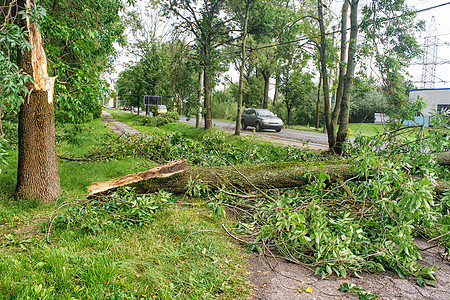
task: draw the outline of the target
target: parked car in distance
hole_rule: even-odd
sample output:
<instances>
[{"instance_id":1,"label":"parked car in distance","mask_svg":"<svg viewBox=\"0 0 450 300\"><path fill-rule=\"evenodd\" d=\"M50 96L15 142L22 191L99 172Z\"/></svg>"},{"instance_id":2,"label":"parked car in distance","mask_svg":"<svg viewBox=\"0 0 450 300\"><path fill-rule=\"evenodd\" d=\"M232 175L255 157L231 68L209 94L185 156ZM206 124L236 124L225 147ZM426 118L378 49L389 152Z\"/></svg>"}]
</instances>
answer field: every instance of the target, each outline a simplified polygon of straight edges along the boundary
<instances>
[{"instance_id":1,"label":"parked car in distance","mask_svg":"<svg viewBox=\"0 0 450 300\"><path fill-rule=\"evenodd\" d=\"M242 128L244 130L249 126L255 127L256 131L260 131L264 129L273 129L277 132L280 132L283 126L283 121L274 114L274 113L267 109L250 108L246 108L242 114L241 122Z\"/></svg>"}]
</instances>

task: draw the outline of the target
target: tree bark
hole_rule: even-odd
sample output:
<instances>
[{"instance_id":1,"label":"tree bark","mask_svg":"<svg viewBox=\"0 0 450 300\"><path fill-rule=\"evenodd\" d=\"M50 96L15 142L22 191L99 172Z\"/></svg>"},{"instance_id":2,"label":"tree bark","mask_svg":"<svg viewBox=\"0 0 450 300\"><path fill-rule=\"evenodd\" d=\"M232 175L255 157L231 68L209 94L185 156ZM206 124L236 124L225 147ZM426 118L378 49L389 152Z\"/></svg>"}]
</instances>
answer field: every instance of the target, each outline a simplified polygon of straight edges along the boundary
<instances>
[{"instance_id":1,"label":"tree bark","mask_svg":"<svg viewBox=\"0 0 450 300\"><path fill-rule=\"evenodd\" d=\"M339 66L338 85L336 93L336 100L334 109L331 118L330 128L333 134L333 140L336 141L336 132L338 124L338 120L340 115L341 109L341 105L343 97L344 89L344 85L346 69L347 38L347 21L348 15L349 1L345 0L343 4L342 9L341 22L341 26L340 30L341 32L340 55Z\"/></svg>"},{"instance_id":2,"label":"tree bark","mask_svg":"<svg viewBox=\"0 0 450 300\"><path fill-rule=\"evenodd\" d=\"M32 92L27 101L20 107L19 118L19 153L17 183L15 193L15 198L34 199L45 202L49 202L55 200L60 196L61 192L57 158L55 136L55 129L53 103L49 103L47 92L40 90Z\"/></svg>"},{"instance_id":3,"label":"tree bark","mask_svg":"<svg viewBox=\"0 0 450 300\"><path fill-rule=\"evenodd\" d=\"M330 182L343 181L353 178L361 180L365 179L363 175L355 172L352 164L338 164L316 165L311 163L289 162L276 163L269 163L249 165L225 166L208 167L204 166L190 166L181 172L165 178L155 178L130 184L140 193L148 193L155 192L161 189L174 193L181 194L187 191L188 182L191 180L200 180L209 185L211 192L223 188L248 192L257 191L261 189L290 188L301 186L309 183L318 178L321 173L327 173L330 177ZM438 181L435 189L436 193L441 194L450 188L450 182L446 181Z\"/></svg>"},{"instance_id":4,"label":"tree bark","mask_svg":"<svg viewBox=\"0 0 450 300\"><path fill-rule=\"evenodd\" d=\"M36 199L40 201L47 202L57 199L61 193L55 138L55 127L53 101L53 88L55 78L49 78L47 72L47 64L40 33L36 26L27 19L27 24L29 39L32 46L32 50L26 50L20 58L21 67L34 78L34 83L28 81L27 86L30 92L24 96L24 103L20 106L19 119L19 153L17 183L14 198ZM27 1L28 8L31 2Z\"/></svg>"},{"instance_id":5,"label":"tree bark","mask_svg":"<svg viewBox=\"0 0 450 300\"><path fill-rule=\"evenodd\" d=\"M319 47L320 61L320 70L322 78L322 84L324 104L324 116L325 120L324 131L325 129L327 134L328 140L329 148L332 149L335 143L335 138L330 126L331 122L331 107L329 91L328 74L326 54L326 36L324 20L323 13L323 4L321 0L318 0L318 17L320 33L320 43Z\"/></svg>"},{"instance_id":6,"label":"tree bark","mask_svg":"<svg viewBox=\"0 0 450 300\"><path fill-rule=\"evenodd\" d=\"M262 74L264 79L264 90L263 107L261 108L267 109L268 107L268 103L269 99L268 95L269 91L270 77L270 72L267 70L262 70Z\"/></svg>"},{"instance_id":7,"label":"tree bark","mask_svg":"<svg viewBox=\"0 0 450 300\"><path fill-rule=\"evenodd\" d=\"M334 165L330 164L324 166L314 165L307 163L266 163L264 164L212 167L196 166L189 166L184 173L177 174L168 178L147 180L131 185L137 188L137 192L154 192L160 189L175 193L185 193L189 180L201 180L209 185L211 190L215 190L219 188L238 189L243 190L248 192L263 189L290 187L300 186L306 184L323 172L329 174L332 181L339 179L345 180L356 175L347 164Z\"/></svg>"},{"instance_id":8,"label":"tree bark","mask_svg":"<svg viewBox=\"0 0 450 300\"><path fill-rule=\"evenodd\" d=\"M205 95L204 99L205 115L205 129L211 129L212 127L212 121L211 100L211 69L209 64L206 64L205 67L204 81Z\"/></svg>"},{"instance_id":9,"label":"tree bark","mask_svg":"<svg viewBox=\"0 0 450 300\"><path fill-rule=\"evenodd\" d=\"M316 129L319 129L320 125L320 103L321 97L320 93L322 82L322 78L320 73L319 78L318 89L317 93L316 110Z\"/></svg>"},{"instance_id":10,"label":"tree bark","mask_svg":"<svg viewBox=\"0 0 450 300\"><path fill-rule=\"evenodd\" d=\"M351 91L353 87L353 79L355 70L356 60L356 56L357 46L356 46L358 31L358 4L359 0L353 0L351 4L351 27L349 47L348 52L347 69L345 77L344 88L342 97L341 108L339 119L340 123L336 138L336 144L332 149L336 154L341 154L343 150L343 144L347 138L347 134L349 122L350 102L351 95Z\"/></svg>"}]
</instances>

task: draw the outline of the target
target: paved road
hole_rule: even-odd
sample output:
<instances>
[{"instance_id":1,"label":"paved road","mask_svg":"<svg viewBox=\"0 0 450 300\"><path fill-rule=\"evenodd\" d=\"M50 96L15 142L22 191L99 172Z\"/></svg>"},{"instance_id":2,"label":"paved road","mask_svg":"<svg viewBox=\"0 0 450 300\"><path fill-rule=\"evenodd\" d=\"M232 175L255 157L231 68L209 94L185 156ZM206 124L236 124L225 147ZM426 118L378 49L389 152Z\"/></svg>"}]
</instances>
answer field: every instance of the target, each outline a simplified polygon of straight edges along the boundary
<instances>
[{"instance_id":1,"label":"paved road","mask_svg":"<svg viewBox=\"0 0 450 300\"><path fill-rule=\"evenodd\" d=\"M273 130L265 130L261 132L255 132L253 127L248 127L246 131L241 129L241 135L254 135L258 138L265 138L275 142L281 143L285 145L291 145L297 147L303 147L313 149L325 150L328 149L328 143L326 134L314 132L298 131L300 130L283 129L278 133ZM108 123L112 130L118 133L127 132L135 133L140 131L138 131L130 126L114 120L110 114L103 110L103 116ZM233 122L213 120L213 125L222 128L227 131L231 132L235 132L235 123ZM188 121L186 117L182 116L179 121L190 124L195 124L196 120L192 118ZM204 120L202 120L202 125L204 125Z\"/></svg>"},{"instance_id":2,"label":"paved road","mask_svg":"<svg viewBox=\"0 0 450 300\"><path fill-rule=\"evenodd\" d=\"M285 144L290 144L296 146L301 146L307 143L310 148L321 149L328 149L328 145L327 138L326 134L314 132L309 132L296 130L286 129L282 129L282 131L277 133L273 130L265 130L261 132L254 132L254 127L248 127L247 130L241 130L242 135L254 134L257 136L267 138L272 140L278 142ZM227 131L235 132L235 123L233 122L221 121L213 120L213 125L224 129ZM180 122L195 124L195 118L191 119L188 122L187 118L182 116L180 119ZM204 119L202 123L204 125Z\"/></svg>"}]
</instances>

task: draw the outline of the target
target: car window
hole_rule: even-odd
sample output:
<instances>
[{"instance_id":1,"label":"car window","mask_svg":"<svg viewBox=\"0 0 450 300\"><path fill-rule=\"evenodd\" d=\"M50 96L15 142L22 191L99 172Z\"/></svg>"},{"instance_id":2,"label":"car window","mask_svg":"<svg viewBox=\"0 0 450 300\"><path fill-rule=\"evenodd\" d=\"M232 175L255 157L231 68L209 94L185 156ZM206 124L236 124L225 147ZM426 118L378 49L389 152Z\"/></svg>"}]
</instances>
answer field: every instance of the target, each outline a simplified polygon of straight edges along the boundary
<instances>
[{"instance_id":1,"label":"car window","mask_svg":"<svg viewBox=\"0 0 450 300\"><path fill-rule=\"evenodd\" d=\"M264 109L262 110L258 110L258 116L265 117L271 117L276 115L269 110Z\"/></svg>"}]
</instances>

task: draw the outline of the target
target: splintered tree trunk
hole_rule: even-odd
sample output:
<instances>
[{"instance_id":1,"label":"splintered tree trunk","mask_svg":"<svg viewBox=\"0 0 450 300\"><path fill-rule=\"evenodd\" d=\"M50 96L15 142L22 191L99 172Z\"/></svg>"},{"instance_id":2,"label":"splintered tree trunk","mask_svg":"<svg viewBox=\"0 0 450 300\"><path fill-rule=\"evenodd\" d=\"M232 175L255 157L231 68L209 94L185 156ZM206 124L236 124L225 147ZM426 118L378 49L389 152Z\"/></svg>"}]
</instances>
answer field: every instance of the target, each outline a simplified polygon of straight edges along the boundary
<instances>
[{"instance_id":1,"label":"splintered tree trunk","mask_svg":"<svg viewBox=\"0 0 450 300\"><path fill-rule=\"evenodd\" d=\"M34 78L34 83L28 81L27 86L30 92L24 96L24 103L20 106L19 119L19 150L18 171L15 198L35 199L46 202L55 200L61 193L55 138L55 127L53 103L53 89L55 78L48 77L47 64L40 33L36 26L27 18L26 25L29 32L29 39L32 46L32 50L26 50L20 58L22 68ZM31 2L27 0L26 6L31 8Z\"/></svg>"}]
</instances>

